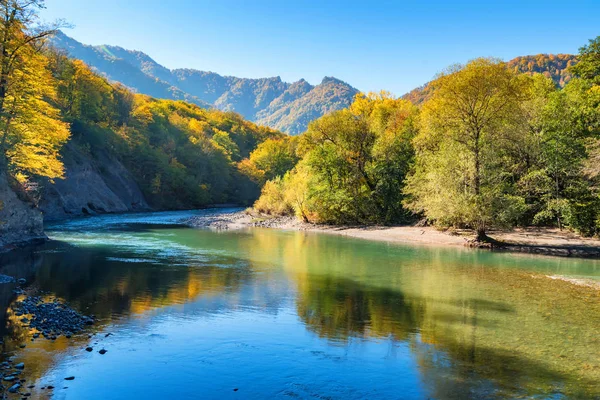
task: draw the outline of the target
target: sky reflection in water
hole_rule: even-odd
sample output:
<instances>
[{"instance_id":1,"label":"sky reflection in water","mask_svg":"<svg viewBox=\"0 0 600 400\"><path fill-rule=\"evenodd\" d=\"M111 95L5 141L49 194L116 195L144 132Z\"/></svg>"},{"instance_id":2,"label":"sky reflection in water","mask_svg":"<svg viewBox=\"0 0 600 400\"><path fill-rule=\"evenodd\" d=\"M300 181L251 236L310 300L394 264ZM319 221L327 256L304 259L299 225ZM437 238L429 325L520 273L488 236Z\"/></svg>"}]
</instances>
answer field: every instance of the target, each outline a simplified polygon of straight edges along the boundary
<instances>
[{"instance_id":1,"label":"sky reflection in water","mask_svg":"<svg viewBox=\"0 0 600 400\"><path fill-rule=\"evenodd\" d=\"M34 385L33 396L47 396L40 386L54 384L54 398L263 398L270 397L379 398L496 398L521 396L556 397L600 397L600 309L598 292L542 277L548 274L600 279L600 262L491 253L468 250L402 246L317 234L260 229L232 232L214 232L174 226L183 217L204 212L181 212L92 217L48 226L53 243L2 256L0 273L26 278L42 290L69 302L75 308L100 318L97 334L89 340L86 334L67 340L29 342L30 335L8 311L6 315L5 350L27 365L23 376ZM0 299L5 310L13 299L10 285L0 285ZM109 350L105 355L82 350L88 345ZM75 381L62 381L68 375L76 376ZM20 342L29 343L26 349L17 348Z\"/></svg>"}]
</instances>

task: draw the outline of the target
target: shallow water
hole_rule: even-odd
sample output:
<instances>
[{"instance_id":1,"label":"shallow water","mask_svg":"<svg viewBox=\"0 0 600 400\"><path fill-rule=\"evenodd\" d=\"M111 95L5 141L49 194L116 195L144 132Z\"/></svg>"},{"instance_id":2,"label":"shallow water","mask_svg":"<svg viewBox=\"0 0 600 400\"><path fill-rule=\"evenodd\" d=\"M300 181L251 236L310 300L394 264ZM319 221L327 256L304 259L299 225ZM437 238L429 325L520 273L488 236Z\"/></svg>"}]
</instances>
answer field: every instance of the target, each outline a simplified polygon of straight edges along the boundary
<instances>
[{"instance_id":1,"label":"shallow water","mask_svg":"<svg viewBox=\"0 0 600 400\"><path fill-rule=\"evenodd\" d=\"M10 303L15 300L10 283L0 285L5 356L26 364L23 376L33 397L66 399L197 398L402 398L592 398L600 396L600 291L544 277L553 275L600 280L600 261L492 253L459 248L412 247L323 234L257 229L230 232L190 229L176 224L183 218L212 211L90 217L47 226L53 242L1 256L0 273L27 279L33 287L64 300L83 313L96 315L101 321L88 332L97 332L90 340L86 332L69 339L30 341L31 335L10 312ZM83 349L90 344L95 350L89 354ZM102 348L109 351L103 356L96 351ZM40 387L54 385L53 391Z\"/></svg>"}]
</instances>

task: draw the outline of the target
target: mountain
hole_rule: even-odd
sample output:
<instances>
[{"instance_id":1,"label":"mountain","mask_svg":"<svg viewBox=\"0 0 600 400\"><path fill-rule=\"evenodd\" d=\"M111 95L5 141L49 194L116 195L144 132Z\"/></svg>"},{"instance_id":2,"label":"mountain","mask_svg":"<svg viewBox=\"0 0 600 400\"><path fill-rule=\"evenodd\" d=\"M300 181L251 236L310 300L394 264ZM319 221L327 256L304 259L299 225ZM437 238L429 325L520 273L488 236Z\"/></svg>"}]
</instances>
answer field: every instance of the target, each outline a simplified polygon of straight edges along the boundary
<instances>
[{"instance_id":1,"label":"mountain","mask_svg":"<svg viewBox=\"0 0 600 400\"><path fill-rule=\"evenodd\" d=\"M52 39L52 46L66 52L70 57L82 60L92 68L112 81L120 83L139 93L147 94L153 97L187 101L206 108L214 107L224 111L233 111L240 114L247 119L295 135L304 132L311 121L329 112L347 107L352 101L358 90L338 79L326 76L319 85L314 86L302 79L298 82L290 83L282 81L280 77L253 79L223 76L216 73L189 69L177 69L171 70L159 64L145 53L107 45L93 46L82 44L59 31Z\"/></svg>"},{"instance_id":2,"label":"mountain","mask_svg":"<svg viewBox=\"0 0 600 400\"><path fill-rule=\"evenodd\" d=\"M531 75L536 73L540 73L553 80L556 85L563 88L573 76L567 69L578 62L576 55L562 54L537 54L539 55L522 56L514 58L506 63L507 67L516 72ZM433 93L432 87L429 82L424 85L414 89L402 97L416 104L420 104L427 100Z\"/></svg>"}]
</instances>

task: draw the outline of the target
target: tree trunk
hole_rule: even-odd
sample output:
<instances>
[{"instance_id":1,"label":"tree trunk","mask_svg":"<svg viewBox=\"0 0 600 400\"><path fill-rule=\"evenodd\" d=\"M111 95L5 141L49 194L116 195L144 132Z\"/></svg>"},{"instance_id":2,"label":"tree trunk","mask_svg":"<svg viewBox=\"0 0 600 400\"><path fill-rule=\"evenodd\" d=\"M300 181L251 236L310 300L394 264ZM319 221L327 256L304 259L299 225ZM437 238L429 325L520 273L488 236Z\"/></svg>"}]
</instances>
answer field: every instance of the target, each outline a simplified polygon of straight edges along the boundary
<instances>
[{"instance_id":1,"label":"tree trunk","mask_svg":"<svg viewBox=\"0 0 600 400\"><path fill-rule=\"evenodd\" d=\"M489 241L489 238L486 233L486 228L484 227L478 227L476 231L477 236L476 237L476 241L481 242L485 242Z\"/></svg>"},{"instance_id":2,"label":"tree trunk","mask_svg":"<svg viewBox=\"0 0 600 400\"><path fill-rule=\"evenodd\" d=\"M474 179L475 193L478 197L480 194L481 179L480 176L481 165L480 158L480 146L479 142L480 134L479 130L476 130L475 137L474 153L475 163L475 175Z\"/></svg>"}]
</instances>

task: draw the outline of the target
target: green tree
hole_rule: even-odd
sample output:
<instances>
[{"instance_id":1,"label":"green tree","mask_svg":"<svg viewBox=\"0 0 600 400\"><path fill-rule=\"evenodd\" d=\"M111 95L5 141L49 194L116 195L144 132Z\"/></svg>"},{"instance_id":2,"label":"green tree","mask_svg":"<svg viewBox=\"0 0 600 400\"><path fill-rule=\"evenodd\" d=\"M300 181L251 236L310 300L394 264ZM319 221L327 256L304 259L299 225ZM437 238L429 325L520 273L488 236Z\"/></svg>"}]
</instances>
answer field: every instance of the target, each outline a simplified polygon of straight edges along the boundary
<instances>
[{"instance_id":1,"label":"green tree","mask_svg":"<svg viewBox=\"0 0 600 400\"><path fill-rule=\"evenodd\" d=\"M514 194L511 171L514 164L518 162L513 155L524 144L527 131L526 116L521 105L526 95L524 80L508 70L500 60L482 58L474 60L463 66L456 66L441 75L433 84L435 88L433 96L423 107L420 132L415 141L417 156L414 172L407 181L405 192L409 197L405 203L412 211L424 214L429 220L445 225L467 226L475 230L480 241L486 239L486 231L490 226L514 224L524 209L524 200Z\"/></svg>"},{"instance_id":2,"label":"green tree","mask_svg":"<svg viewBox=\"0 0 600 400\"><path fill-rule=\"evenodd\" d=\"M349 108L326 115L311 123L307 132L301 137L297 153L303 157L297 167L286 175L282 186L276 186L285 192L284 197L300 218L317 222L348 223L389 223L406 221L408 215L401 205L403 180L408 172L413 156L411 141L415 133L415 117L418 111L410 102L394 98L386 93L357 96ZM283 170L288 169L292 159L287 157L285 161ZM270 165L275 165L272 158L266 157ZM258 203L264 208L268 201Z\"/></svg>"}]
</instances>

